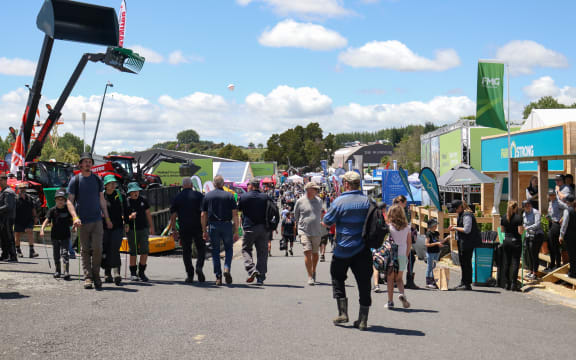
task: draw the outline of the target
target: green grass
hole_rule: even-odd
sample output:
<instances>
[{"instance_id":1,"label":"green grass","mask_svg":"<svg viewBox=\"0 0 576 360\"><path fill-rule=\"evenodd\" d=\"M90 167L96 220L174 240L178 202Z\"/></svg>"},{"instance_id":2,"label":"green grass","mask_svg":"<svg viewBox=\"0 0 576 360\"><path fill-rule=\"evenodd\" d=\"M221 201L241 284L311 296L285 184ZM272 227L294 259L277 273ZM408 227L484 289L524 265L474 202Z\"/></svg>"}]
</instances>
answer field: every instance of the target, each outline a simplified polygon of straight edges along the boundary
<instances>
[{"instance_id":1,"label":"green grass","mask_svg":"<svg viewBox=\"0 0 576 360\"><path fill-rule=\"evenodd\" d=\"M243 149L243 151L247 153L249 157L251 162L263 161L263 155L266 150L267 149L260 149L256 148L254 149Z\"/></svg>"}]
</instances>

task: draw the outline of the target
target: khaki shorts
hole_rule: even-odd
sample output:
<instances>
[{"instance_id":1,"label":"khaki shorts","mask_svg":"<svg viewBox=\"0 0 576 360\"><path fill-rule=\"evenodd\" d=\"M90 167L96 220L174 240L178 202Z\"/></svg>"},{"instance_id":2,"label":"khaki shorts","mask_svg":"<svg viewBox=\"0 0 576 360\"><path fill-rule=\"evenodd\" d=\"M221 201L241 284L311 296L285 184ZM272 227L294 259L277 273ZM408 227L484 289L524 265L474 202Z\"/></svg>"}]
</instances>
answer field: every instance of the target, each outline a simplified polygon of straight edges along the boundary
<instances>
[{"instance_id":1,"label":"khaki shorts","mask_svg":"<svg viewBox=\"0 0 576 360\"><path fill-rule=\"evenodd\" d=\"M317 253L319 252L319 248L321 241L321 237L319 236L312 236L300 235L300 240L303 246L305 252L308 251L312 251L312 253Z\"/></svg>"}]
</instances>

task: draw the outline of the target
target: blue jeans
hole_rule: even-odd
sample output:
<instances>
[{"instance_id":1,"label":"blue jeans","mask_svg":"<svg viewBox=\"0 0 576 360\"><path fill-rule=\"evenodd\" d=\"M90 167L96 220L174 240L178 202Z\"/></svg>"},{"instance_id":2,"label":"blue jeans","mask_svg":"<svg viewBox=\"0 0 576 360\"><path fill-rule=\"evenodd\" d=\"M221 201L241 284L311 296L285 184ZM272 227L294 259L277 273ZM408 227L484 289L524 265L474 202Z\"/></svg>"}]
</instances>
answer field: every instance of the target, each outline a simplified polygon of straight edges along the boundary
<instances>
[{"instance_id":1,"label":"blue jeans","mask_svg":"<svg viewBox=\"0 0 576 360\"><path fill-rule=\"evenodd\" d=\"M230 222L214 222L209 224L209 229L208 229L212 250L212 257L214 269L214 274L218 277L222 277L222 272L220 258L220 246L222 241L224 245L225 257L224 271L230 271L233 255L233 224Z\"/></svg>"},{"instance_id":2,"label":"blue jeans","mask_svg":"<svg viewBox=\"0 0 576 360\"><path fill-rule=\"evenodd\" d=\"M439 253L427 253L426 256L427 260L427 264L426 277L429 278L433 278L434 276L433 271L436 266L436 262L438 261L439 257Z\"/></svg>"}]
</instances>

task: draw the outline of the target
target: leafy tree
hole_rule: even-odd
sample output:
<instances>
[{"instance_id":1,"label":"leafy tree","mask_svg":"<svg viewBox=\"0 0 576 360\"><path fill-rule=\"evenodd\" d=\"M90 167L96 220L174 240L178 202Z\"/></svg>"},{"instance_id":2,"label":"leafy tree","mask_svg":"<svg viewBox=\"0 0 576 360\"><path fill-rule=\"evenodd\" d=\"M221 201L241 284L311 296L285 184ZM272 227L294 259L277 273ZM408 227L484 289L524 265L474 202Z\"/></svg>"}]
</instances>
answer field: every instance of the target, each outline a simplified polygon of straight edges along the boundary
<instances>
[{"instance_id":1,"label":"leafy tree","mask_svg":"<svg viewBox=\"0 0 576 360\"><path fill-rule=\"evenodd\" d=\"M219 150L217 156L219 157L242 161L249 161L249 157L247 153L242 150L243 149L238 146L230 144L228 144Z\"/></svg>"},{"instance_id":2,"label":"leafy tree","mask_svg":"<svg viewBox=\"0 0 576 360\"><path fill-rule=\"evenodd\" d=\"M264 147L262 143L260 143L257 145L258 149L263 149L263 147Z\"/></svg>"},{"instance_id":3,"label":"leafy tree","mask_svg":"<svg viewBox=\"0 0 576 360\"><path fill-rule=\"evenodd\" d=\"M178 143L183 144L194 144L199 142L200 140L199 134L194 130L192 129L188 129L190 130L185 130L178 133L177 135L177 139Z\"/></svg>"},{"instance_id":4,"label":"leafy tree","mask_svg":"<svg viewBox=\"0 0 576 360\"><path fill-rule=\"evenodd\" d=\"M79 137L71 133L68 132L59 138L58 143L58 148L71 149L72 151L76 151L78 155L84 151L84 144L83 140ZM86 145L86 151L90 152L91 150L90 145ZM47 140L44 146L45 149L50 141L51 140Z\"/></svg>"},{"instance_id":5,"label":"leafy tree","mask_svg":"<svg viewBox=\"0 0 576 360\"><path fill-rule=\"evenodd\" d=\"M546 96L541 98L535 102L531 102L524 107L523 114L523 119L527 119L533 109L555 109L572 108L576 108L576 102L570 106L565 105L560 103L554 98L550 96Z\"/></svg>"},{"instance_id":6,"label":"leafy tree","mask_svg":"<svg viewBox=\"0 0 576 360\"><path fill-rule=\"evenodd\" d=\"M460 120L476 120L476 116L474 115L469 115L467 116L462 116L461 115Z\"/></svg>"}]
</instances>

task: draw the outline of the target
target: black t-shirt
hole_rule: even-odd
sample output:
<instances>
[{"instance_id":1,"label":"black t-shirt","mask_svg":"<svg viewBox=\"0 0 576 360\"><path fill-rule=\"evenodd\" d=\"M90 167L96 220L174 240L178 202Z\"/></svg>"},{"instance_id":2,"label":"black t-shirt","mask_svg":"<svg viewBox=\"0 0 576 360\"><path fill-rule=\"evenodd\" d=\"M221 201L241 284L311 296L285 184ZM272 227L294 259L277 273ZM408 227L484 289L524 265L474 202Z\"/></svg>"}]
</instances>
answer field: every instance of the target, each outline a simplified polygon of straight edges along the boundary
<instances>
[{"instance_id":1,"label":"black t-shirt","mask_svg":"<svg viewBox=\"0 0 576 360\"><path fill-rule=\"evenodd\" d=\"M440 242L439 241L439 239L440 235L438 231L434 231L434 232L429 231L426 234L426 236L429 240L430 245L431 244ZM440 251L440 247L436 246L431 246L433 247L427 247L427 252L432 254L433 253L439 253Z\"/></svg>"},{"instance_id":2,"label":"black t-shirt","mask_svg":"<svg viewBox=\"0 0 576 360\"><path fill-rule=\"evenodd\" d=\"M17 196L16 201L16 212L15 223L19 224L26 225L33 223L34 217L33 219L34 201L30 196L26 195L23 199L21 196Z\"/></svg>"},{"instance_id":3,"label":"black t-shirt","mask_svg":"<svg viewBox=\"0 0 576 360\"><path fill-rule=\"evenodd\" d=\"M285 236L294 236L294 228L295 222L293 218L291 218L289 219L287 218L282 221L283 231L282 235Z\"/></svg>"},{"instance_id":4,"label":"black t-shirt","mask_svg":"<svg viewBox=\"0 0 576 360\"><path fill-rule=\"evenodd\" d=\"M237 209L237 205L233 195L230 193L221 189L216 189L209 192L205 195L202 206L202 211L208 213L209 222L231 221L233 216L232 212Z\"/></svg>"},{"instance_id":5,"label":"black t-shirt","mask_svg":"<svg viewBox=\"0 0 576 360\"><path fill-rule=\"evenodd\" d=\"M144 229L149 228L149 226L146 214L146 210L150 208L149 204L147 200L141 196L140 196L135 200L128 198L128 215L133 214L131 213L136 212L135 225L132 220L129 220L130 229L132 230L135 226L136 230L140 230Z\"/></svg>"},{"instance_id":6,"label":"black t-shirt","mask_svg":"<svg viewBox=\"0 0 576 360\"><path fill-rule=\"evenodd\" d=\"M266 209L268 198L267 194L256 191L251 191L244 194L240 197L238 209L242 212L243 222L243 229L249 229L254 226L258 225L262 225L266 223Z\"/></svg>"},{"instance_id":7,"label":"black t-shirt","mask_svg":"<svg viewBox=\"0 0 576 360\"><path fill-rule=\"evenodd\" d=\"M202 193L189 189L184 189L173 201L170 209L171 213L177 213L178 217L178 223L180 231L202 231L201 218L202 205L204 197Z\"/></svg>"},{"instance_id":8,"label":"black t-shirt","mask_svg":"<svg viewBox=\"0 0 576 360\"><path fill-rule=\"evenodd\" d=\"M111 194L104 192L104 197L106 201L107 205L108 212L110 219L113 224L113 230L121 229L124 223L124 219L128 220L129 214L127 210L128 206L126 202L126 198L121 195L118 190ZM103 222L104 228L107 229L105 221Z\"/></svg>"},{"instance_id":9,"label":"black t-shirt","mask_svg":"<svg viewBox=\"0 0 576 360\"><path fill-rule=\"evenodd\" d=\"M521 235L518 231L518 227L523 225L523 221L521 216L518 214L514 214L510 220L509 222L507 218L507 217L502 218L501 220L501 224L503 232L509 237L513 237L519 240L521 239Z\"/></svg>"},{"instance_id":10,"label":"black t-shirt","mask_svg":"<svg viewBox=\"0 0 576 360\"><path fill-rule=\"evenodd\" d=\"M51 238L57 240L66 240L70 238L70 228L73 224L72 217L66 205L62 208L54 207L48 210L47 218L52 225Z\"/></svg>"}]
</instances>

